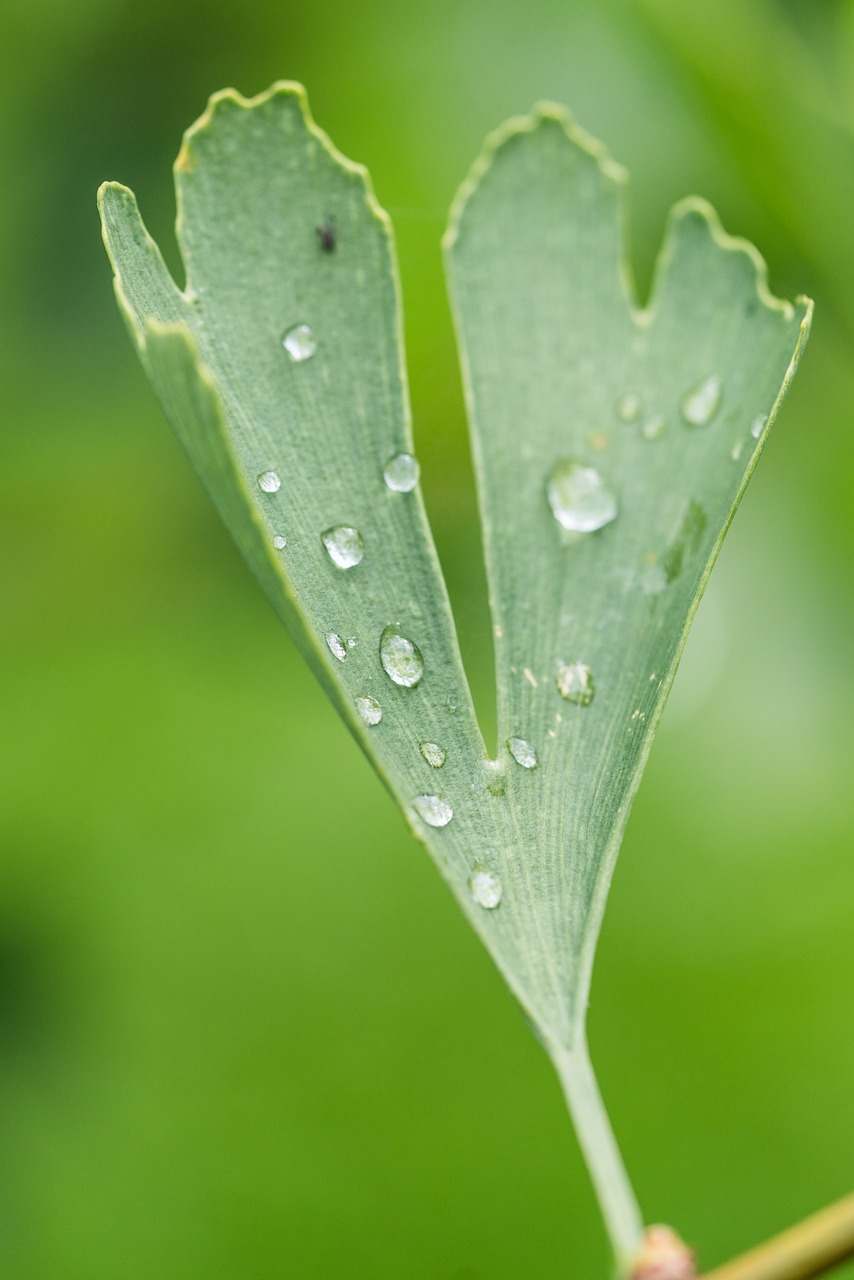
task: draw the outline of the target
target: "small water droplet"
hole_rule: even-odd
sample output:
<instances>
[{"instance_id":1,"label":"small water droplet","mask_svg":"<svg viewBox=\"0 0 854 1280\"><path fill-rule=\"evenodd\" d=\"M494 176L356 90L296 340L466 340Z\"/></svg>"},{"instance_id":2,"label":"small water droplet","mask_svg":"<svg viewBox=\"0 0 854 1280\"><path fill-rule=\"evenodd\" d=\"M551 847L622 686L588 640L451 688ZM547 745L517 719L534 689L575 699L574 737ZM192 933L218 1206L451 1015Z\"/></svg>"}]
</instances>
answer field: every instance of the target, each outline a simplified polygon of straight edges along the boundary
<instances>
[{"instance_id":1,"label":"small water droplet","mask_svg":"<svg viewBox=\"0 0 854 1280\"><path fill-rule=\"evenodd\" d=\"M379 723L382 718L382 710L380 704L371 696L364 695L356 697L355 702L357 712L364 723L369 726L373 726Z\"/></svg>"},{"instance_id":2,"label":"small water droplet","mask_svg":"<svg viewBox=\"0 0 854 1280\"><path fill-rule=\"evenodd\" d=\"M591 668L584 663L576 662L569 664L561 662L558 666L556 680L558 689L562 697L566 700L581 706L588 706L592 702L595 692Z\"/></svg>"},{"instance_id":3,"label":"small water droplet","mask_svg":"<svg viewBox=\"0 0 854 1280\"><path fill-rule=\"evenodd\" d=\"M287 543L286 539L284 535L275 535L273 538L273 545L275 549L280 550L284 549L286 547Z\"/></svg>"},{"instance_id":4,"label":"small water droplet","mask_svg":"<svg viewBox=\"0 0 854 1280\"><path fill-rule=\"evenodd\" d=\"M504 770L504 763L500 760L488 760L483 763L483 783L487 791L492 795L498 798L505 796L507 788L507 781Z\"/></svg>"},{"instance_id":5,"label":"small water droplet","mask_svg":"<svg viewBox=\"0 0 854 1280\"><path fill-rule=\"evenodd\" d=\"M456 714L459 708L459 701L458 697L455 693L447 694L445 701L445 705L450 714Z\"/></svg>"},{"instance_id":6,"label":"small water droplet","mask_svg":"<svg viewBox=\"0 0 854 1280\"><path fill-rule=\"evenodd\" d=\"M535 769L539 763L536 752L531 743L524 739L516 737L512 737L507 740L507 746L515 761L525 769Z\"/></svg>"},{"instance_id":7,"label":"small water droplet","mask_svg":"<svg viewBox=\"0 0 854 1280\"><path fill-rule=\"evenodd\" d=\"M281 480L278 474L275 470L266 470L258 475L257 480L259 486L263 492L272 494L278 492L281 486Z\"/></svg>"},{"instance_id":8,"label":"small water droplet","mask_svg":"<svg viewBox=\"0 0 854 1280\"><path fill-rule=\"evenodd\" d=\"M317 341L311 327L303 322L289 328L285 333L282 339L282 344L286 352L294 362L302 362L309 359L315 354L317 347Z\"/></svg>"},{"instance_id":9,"label":"small water droplet","mask_svg":"<svg viewBox=\"0 0 854 1280\"><path fill-rule=\"evenodd\" d=\"M634 393L627 393L619 399L616 405L616 412L619 419L624 422L629 423L636 420L641 410L641 401L640 396Z\"/></svg>"},{"instance_id":10,"label":"small water droplet","mask_svg":"<svg viewBox=\"0 0 854 1280\"><path fill-rule=\"evenodd\" d=\"M385 628L380 638L380 657L383 668L391 680L396 684L403 687L414 687L420 682L424 669L424 662L420 651L415 644L400 633L395 626L390 625Z\"/></svg>"},{"instance_id":11,"label":"small water droplet","mask_svg":"<svg viewBox=\"0 0 854 1280\"><path fill-rule=\"evenodd\" d=\"M383 474L386 485L391 491L406 493L412 491L417 485L420 474L420 464L414 456L407 453L401 453L396 455L386 463Z\"/></svg>"},{"instance_id":12,"label":"small water droplet","mask_svg":"<svg viewBox=\"0 0 854 1280\"><path fill-rule=\"evenodd\" d=\"M646 440L653 441L660 439L665 434L667 427L667 422L665 417L659 413L651 416L645 420L641 429L642 435Z\"/></svg>"},{"instance_id":13,"label":"small water droplet","mask_svg":"<svg viewBox=\"0 0 854 1280\"><path fill-rule=\"evenodd\" d=\"M739 461L743 454L746 442L742 440L739 440L733 445L730 456L733 461Z\"/></svg>"},{"instance_id":14,"label":"small water droplet","mask_svg":"<svg viewBox=\"0 0 854 1280\"><path fill-rule=\"evenodd\" d=\"M425 795L416 796L414 803L417 813L427 825L438 828L446 826L453 817L453 810L451 805L437 795Z\"/></svg>"},{"instance_id":15,"label":"small water droplet","mask_svg":"<svg viewBox=\"0 0 854 1280\"><path fill-rule=\"evenodd\" d=\"M446 752L440 745L434 742L425 741L420 744L419 749L422 756L432 767L437 769L444 766L446 758Z\"/></svg>"},{"instance_id":16,"label":"small water droplet","mask_svg":"<svg viewBox=\"0 0 854 1280\"><path fill-rule=\"evenodd\" d=\"M555 519L565 529L577 532L589 532L597 530L614 520L617 514L617 501L597 470L566 460L557 463L552 470L547 481L547 498Z\"/></svg>"},{"instance_id":17,"label":"small water droplet","mask_svg":"<svg viewBox=\"0 0 854 1280\"><path fill-rule=\"evenodd\" d=\"M503 891L502 882L497 874L483 867L475 867L472 871L468 884L469 889L473 902L484 909L491 910L497 908L501 902Z\"/></svg>"},{"instance_id":18,"label":"small water droplet","mask_svg":"<svg viewBox=\"0 0 854 1280\"><path fill-rule=\"evenodd\" d=\"M325 530L321 535L322 542L334 564L341 569L348 569L357 565L362 561L364 553L364 541L358 530L349 526L338 526Z\"/></svg>"},{"instance_id":19,"label":"small water droplet","mask_svg":"<svg viewBox=\"0 0 854 1280\"><path fill-rule=\"evenodd\" d=\"M766 416L759 416L751 423L750 434L755 439L759 439L761 436L768 420Z\"/></svg>"},{"instance_id":20,"label":"small water droplet","mask_svg":"<svg viewBox=\"0 0 854 1280\"><path fill-rule=\"evenodd\" d=\"M652 596L660 594L666 586L668 581L666 573L662 565L657 562L646 564L641 571L640 578L640 588L643 595Z\"/></svg>"},{"instance_id":21,"label":"small water droplet","mask_svg":"<svg viewBox=\"0 0 854 1280\"><path fill-rule=\"evenodd\" d=\"M338 633L330 632L325 635L326 643L331 653L341 662L345 661L348 651L344 640Z\"/></svg>"},{"instance_id":22,"label":"small water droplet","mask_svg":"<svg viewBox=\"0 0 854 1280\"><path fill-rule=\"evenodd\" d=\"M523 670L523 675L527 682L535 689L539 688L538 682L536 677L529 667L525 667Z\"/></svg>"},{"instance_id":23,"label":"small water droplet","mask_svg":"<svg viewBox=\"0 0 854 1280\"><path fill-rule=\"evenodd\" d=\"M686 424L693 426L703 426L709 423L717 412L721 402L721 381L717 375L710 375L697 384L682 400L681 408Z\"/></svg>"}]
</instances>

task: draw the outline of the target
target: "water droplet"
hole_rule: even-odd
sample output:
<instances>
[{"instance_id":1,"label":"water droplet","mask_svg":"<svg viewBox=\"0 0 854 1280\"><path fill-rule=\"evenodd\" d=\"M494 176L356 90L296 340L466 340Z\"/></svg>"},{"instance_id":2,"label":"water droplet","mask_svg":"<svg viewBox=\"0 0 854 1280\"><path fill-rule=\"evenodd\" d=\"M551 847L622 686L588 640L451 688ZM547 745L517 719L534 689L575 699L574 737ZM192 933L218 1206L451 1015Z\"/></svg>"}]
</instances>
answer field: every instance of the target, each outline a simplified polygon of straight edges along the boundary
<instances>
[{"instance_id":1,"label":"water droplet","mask_svg":"<svg viewBox=\"0 0 854 1280\"><path fill-rule=\"evenodd\" d=\"M445 705L450 714L456 714L459 708L459 701L458 697L454 692L447 695L445 701Z\"/></svg>"},{"instance_id":2,"label":"water droplet","mask_svg":"<svg viewBox=\"0 0 854 1280\"><path fill-rule=\"evenodd\" d=\"M588 532L597 530L614 520L617 514L616 499L595 469L565 460L557 463L550 473L547 484L548 501L555 518L564 529L577 532Z\"/></svg>"},{"instance_id":3,"label":"water droplet","mask_svg":"<svg viewBox=\"0 0 854 1280\"><path fill-rule=\"evenodd\" d=\"M483 782L486 789L490 794L498 798L503 797L507 789L507 780L505 774L503 760L488 760L483 763Z\"/></svg>"},{"instance_id":4,"label":"water droplet","mask_svg":"<svg viewBox=\"0 0 854 1280\"><path fill-rule=\"evenodd\" d=\"M592 702L595 692L591 668L585 664L578 662L568 664L561 662L558 666L556 680L558 689L562 697L566 700L581 706L588 706Z\"/></svg>"},{"instance_id":5,"label":"water droplet","mask_svg":"<svg viewBox=\"0 0 854 1280\"><path fill-rule=\"evenodd\" d=\"M631 393L627 393L619 399L616 405L616 412L619 419L624 422L629 423L636 420L641 410L641 399L637 394Z\"/></svg>"},{"instance_id":6,"label":"water droplet","mask_svg":"<svg viewBox=\"0 0 854 1280\"><path fill-rule=\"evenodd\" d=\"M326 530L321 535L322 541L330 557L335 565L342 569L348 569L357 565L362 561L364 553L364 541L358 530L349 526L337 526Z\"/></svg>"},{"instance_id":7,"label":"water droplet","mask_svg":"<svg viewBox=\"0 0 854 1280\"><path fill-rule=\"evenodd\" d=\"M472 872L468 882L469 889L473 902L484 909L491 910L497 908L501 902L503 890L502 882L497 874L484 868L476 867Z\"/></svg>"},{"instance_id":8,"label":"water droplet","mask_svg":"<svg viewBox=\"0 0 854 1280\"><path fill-rule=\"evenodd\" d=\"M272 494L278 492L281 486L281 480L278 474L275 470L266 470L258 475L257 480L259 486L263 492Z\"/></svg>"},{"instance_id":9,"label":"water droplet","mask_svg":"<svg viewBox=\"0 0 854 1280\"><path fill-rule=\"evenodd\" d=\"M519 765L526 769L535 769L539 763L536 752L531 743L524 739L516 737L512 737L507 740L507 746L512 756Z\"/></svg>"},{"instance_id":10,"label":"water droplet","mask_svg":"<svg viewBox=\"0 0 854 1280\"><path fill-rule=\"evenodd\" d=\"M523 670L523 676L531 686L535 689L539 687L537 679L533 672L527 666Z\"/></svg>"},{"instance_id":11,"label":"water droplet","mask_svg":"<svg viewBox=\"0 0 854 1280\"><path fill-rule=\"evenodd\" d=\"M325 639L328 647L333 656L342 662L346 659L348 651L344 640L338 633L330 632L325 634Z\"/></svg>"},{"instance_id":12,"label":"water droplet","mask_svg":"<svg viewBox=\"0 0 854 1280\"><path fill-rule=\"evenodd\" d=\"M649 417L644 423L641 429L643 437L647 440L652 441L660 439L665 433L667 426L666 418L662 414L657 414Z\"/></svg>"},{"instance_id":13,"label":"water droplet","mask_svg":"<svg viewBox=\"0 0 854 1280\"><path fill-rule=\"evenodd\" d=\"M386 485L392 491L405 493L413 490L417 485L420 474L420 464L414 456L407 453L399 453L386 463L383 474Z\"/></svg>"},{"instance_id":14,"label":"water droplet","mask_svg":"<svg viewBox=\"0 0 854 1280\"><path fill-rule=\"evenodd\" d=\"M377 700L370 696L365 695L356 697L355 702L357 712L364 723L369 726L373 726L379 723L382 718L382 710Z\"/></svg>"},{"instance_id":15,"label":"water droplet","mask_svg":"<svg viewBox=\"0 0 854 1280\"><path fill-rule=\"evenodd\" d=\"M759 416L751 423L750 434L755 439L759 439L761 436L768 420L766 416Z\"/></svg>"},{"instance_id":16,"label":"water droplet","mask_svg":"<svg viewBox=\"0 0 854 1280\"><path fill-rule=\"evenodd\" d=\"M415 808L418 814L427 825L438 828L446 826L453 817L453 810L451 805L437 795L425 795L417 796L414 802Z\"/></svg>"},{"instance_id":17,"label":"water droplet","mask_svg":"<svg viewBox=\"0 0 854 1280\"><path fill-rule=\"evenodd\" d=\"M717 412L721 402L721 381L717 375L709 375L683 397L681 408L684 419L688 425L701 426L708 424Z\"/></svg>"},{"instance_id":18,"label":"water droplet","mask_svg":"<svg viewBox=\"0 0 854 1280\"><path fill-rule=\"evenodd\" d=\"M395 684L404 687L414 687L420 682L424 669L424 662L419 649L413 642L402 635L394 625L385 627L380 640L380 656L382 665L386 673Z\"/></svg>"},{"instance_id":19,"label":"water droplet","mask_svg":"<svg viewBox=\"0 0 854 1280\"><path fill-rule=\"evenodd\" d=\"M738 461L743 454L746 442L742 440L743 441L738 441L733 445L730 456L733 461Z\"/></svg>"},{"instance_id":20,"label":"water droplet","mask_svg":"<svg viewBox=\"0 0 854 1280\"><path fill-rule=\"evenodd\" d=\"M434 742L425 741L420 744L419 749L422 756L433 768L440 768L444 766L446 758L446 752L440 745Z\"/></svg>"},{"instance_id":21,"label":"water droplet","mask_svg":"<svg viewBox=\"0 0 854 1280\"><path fill-rule=\"evenodd\" d=\"M317 347L317 341L311 328L305 322L291 327L285 333L282 339L282 344L286 352L294 362L302 362L309 359L315 354Z\"/></svg>"},{"instance_id":22,"label":"water droplet","mask_svg":"<svg viewBox=\"0 0 854 1280\"><path fill-rule=\"evenodd\" d=\"M643 595L652 596L660 594L667 585L667 575L662 565L657 562L646 564L641 571L640 578L640 588Z\"/></svg>"}]
</instances>

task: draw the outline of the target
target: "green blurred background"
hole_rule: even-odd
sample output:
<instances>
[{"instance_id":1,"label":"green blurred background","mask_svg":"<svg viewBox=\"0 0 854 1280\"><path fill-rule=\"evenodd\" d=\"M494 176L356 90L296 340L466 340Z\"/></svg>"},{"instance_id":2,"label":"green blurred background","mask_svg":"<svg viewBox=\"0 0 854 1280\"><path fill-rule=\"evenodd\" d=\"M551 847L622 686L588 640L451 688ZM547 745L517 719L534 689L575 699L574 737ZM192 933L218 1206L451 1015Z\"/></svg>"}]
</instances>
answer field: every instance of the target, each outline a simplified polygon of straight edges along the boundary
<instances>
[{"instance_id":1,"label":"green blurred background","mask_svg":"<svg viewBox=\"0 0 854 1280\"><path fill-rule=\"evenodd\" d=\"M564 101L632 172L634 263L645 291L668 205L687 192L708 196L729 231L753 238L768 259L774 291L814 295L818 316L799 376L728 540L700 613L626 838L596 965L590 1036L605 1095L647 1218L676 1223L709 1267L854 1186L854 875L852 810L854 407L854 4L840 0L435 0L431 3L265 0L5 0L0 15L0 369L3 392L0 839L0 1269L11 1280L591 1280L608 1275L608 1253L585 1173L546 1059L433 869L308 674L220 527L151 396L114 306L93 200L100 180L118 178L136 189L149 227L175 261L170 166L185 128L224 84L253 94L282 76L306 83L316 118L345 153L367 164L398 233L417 436L426 492L485 726L492 723L488 625L464 418L438 247L446 209L488 129L542 96Z\"/></svg>"}]
</instances>

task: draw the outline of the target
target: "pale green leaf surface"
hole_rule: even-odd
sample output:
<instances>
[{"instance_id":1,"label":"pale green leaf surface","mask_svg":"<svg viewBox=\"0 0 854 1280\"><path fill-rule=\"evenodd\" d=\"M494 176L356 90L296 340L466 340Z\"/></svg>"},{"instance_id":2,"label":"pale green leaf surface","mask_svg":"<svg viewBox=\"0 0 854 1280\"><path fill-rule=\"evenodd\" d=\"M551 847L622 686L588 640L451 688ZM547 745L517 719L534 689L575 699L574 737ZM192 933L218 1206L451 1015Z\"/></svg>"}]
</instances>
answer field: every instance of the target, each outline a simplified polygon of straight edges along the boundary
<instances>
[{"instance_id":1,"label":"pale green leaf surface","mask_svg":"<svg viewBox=\"0 0 854 1280\"><path fill-rule=\"evenodd\" d=\"M771 300L756 252L723 237L710 211L695 201L679 207L671 222L649 314L635 311L628 297L620 232L621 174L552 108L510 126L492 141L457 205L449 235L452 282L470 405L496 638L500 738L497 762L488 763L461 665L447 597L419 493L390 492L381 474L389 457L412 448L395 262L389 223L372 196L365 172L339 156L310 119L300 88L284 84L252 101L222 93L188 134L177 163L178 233L188 284L179 292L142 225L131 192L113 183L102 188L102 216L119 298L148 375L201 478L272 602L434 858L514 990L552 1045L570 1045L581 1030L592 951L616 851L645 754L706 575L762 443L749 435L752 420L775 412L807 327L808 309ZM546 475L560 458L597 468L618 499L615 522L569 542L545 502ZM414 689L392 684L379 661L379 636L390 623L420 646L425 676ZM722 407L708 426L688 428L679 419L679 401L697 380L713 374L722 380ZM589 663L597 690L590 707L573 706L559 696L554 674L558 661ZM364 538L364 560L346 571L332 565L319 535L332 525L353 525ZM475 866L501 876L502 904L489 911L472 902L467 882ZM315 355L296 364L282 348L286 329L309 323L318 341ZM432 830L413 811L418 795L436 794L454 808L449 825ZM524 770L504 746L511 735L531 741L540 767ZM355 713L353 700L366 694L381 703L382 721L368 728ZM633 423L619 421L614 405L625 392L640 395L644 413ZM328 631L357 641L341 663L324 643ZM424 740L442 745L447 763L433 770L418 750ZM669 424L661 439L645 440L640 424L654 412ZM315 227L334 218L335 251L323 253ZM270 468L282 477L278 493L262 493L256 478ZM669 580L660 593L644 593L656 564ZM337 762L329 768L330 803L334 803Z\"/></svg>"}]
</instances>

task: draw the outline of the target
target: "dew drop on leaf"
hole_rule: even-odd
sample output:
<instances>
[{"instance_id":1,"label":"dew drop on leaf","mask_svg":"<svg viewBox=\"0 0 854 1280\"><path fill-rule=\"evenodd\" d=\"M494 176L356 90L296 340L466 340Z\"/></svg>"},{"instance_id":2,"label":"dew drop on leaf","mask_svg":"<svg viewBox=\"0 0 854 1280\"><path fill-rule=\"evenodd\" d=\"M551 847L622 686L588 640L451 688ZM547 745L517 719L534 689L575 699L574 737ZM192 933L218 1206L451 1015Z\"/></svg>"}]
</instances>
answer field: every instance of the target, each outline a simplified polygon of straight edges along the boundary
<instances>
[{"instance_id":1,"label":"dew drop on leaf","mask_svg":"<svg viewBox=\"0 0 854 1280\"><path fill-rule=\"evenodd\" d=\"M637 418L641 409L641 401L639 395L632 393L627 393L618 400L616 407L616 411L618 418L622 421L627 423L634 422Z\"/></svg>"},{"instance_id":2,"label":"dew drop on leaf","mask_svg":"<svg viewBox=\"0 0 854 1280\"><path fill-rule=\"evenodd\" d=\"M396 627L390 625L385 628L380 638L380 657L383 668L391 680L396 684L403 687L414 687L420 682L424 669L423 657L417 646L398 631Z\"/></svg>"},{"instance_id":3,"label":"dew drop on leaf","mask_svg":"<svg viewBox=\"0 0 854 1280\"><path fill-rule=\"evenodd\" d=\"M307 360L315 354L317 347L317 341L311 327L304 323L300 323L289 328L285 333L282 339L282 344L286 352L294 362L302 362Z\"/></svg>"},{"instance_id":4,"label":"dew drop on leaf","mask_svg":"<svg viewBox=\"0 0 854 1280\"><path fill-rule=\"evenodd\" d=\"M362 561L364 553L364 541L358 530L349 526L337 526L326 530L320 535L324 546L334 564L341 569L348 569L357 565Z\"/></svg>"},{"instance_id":5,"label":"dew drop on leaf","mask_svg":"<svg viewBox=\"0 0 854 1280\"><path fill-rule=\"evenodd\" d=\"M379 723L382 718L382 710L380 704L373 697L366 695L356 697L355 702L356 709L360 717L365 724L369 726L373 726Z\"/></svg>"},{"instance_id":6,"label":"dew drop on leaf","mask_svg":"<svg viewBox=\"0 0 854 1280\"><path fill-rule=\"evenodd\" d=\"M663 415L657 414L651 416L645 420L641 429L644 439L651 441L659 440L665 433L667 426L666 418Z\"/></svg>"},{"instance_id":7,"label":"dew drop on leaf","mask_svg":"<svg viewBox=\"0 0 854 1280\"><path fill-rule=\"evenodd\" d=\"M531 743L522 738L512 737L507 740L507 746L515 761L525 769L533 769L537 767L539 762L536 752Z\"/></svg>"},{"instance_id":8,"label":"dew drop on leaf","mask_svg":"<svg viewBox=\"0 0 854 1280\"><path fill-rule=\"evenodd\" d=\"M281 486L281 478L275 470L266 470L258 475L257 480L259 486L263 492L271 494L278 492Z\"/></svg>"},{"instance_id":9,"label":"dew drop on leaf","mask_svg":"<svg viewBox=\"0 0 854 1280\"><path fill-rule=\"evenodd\" d=\"M682 414L686 423L691 426L703 426L708 424L717 412L721 402L721 383L718 375L709 375L684 396L681 406Z\"/></svg>"},{"instance_id":10,"label":"dew drop on leaf","mask_svg":"<svg viewBox=\"0 0 854 1280\"><path fill-rule=\"evenodd\" d=\"M614 520L617 514L617 505L615 497L607 487L598 471L571 461L564 460L557 463L552 470L547 481L547 498L555 518L564 529L577 532L589 532L597 530Z\"/></svg>"},{"instance_id":11,"label":"dew drop on leaf","mask_svg":"<svg viewBox=\"0 0 854 1280\"><path fill-rule=\"evenodd\" d=\"M444 766L446 758L446 752L440 745L434 742L426 741L420 744L419 749L422 756L433 768L440 768Z\"/></svg>"},{"instance_id":12,"label":"dew drop on leaf","mask_svg":"<svg viewBox=\"0 0 854 1280\"><path fill-rule=\"evenodd\" d=\"M273 545L275 549L280 550L284 549L287 544L286 537L283 535L275 535L273 538Z\"/></svg>"},{"instance_id":13,"label":"dew drop on leaf","mask_svg":"<svg viewBox=\"0 0 854 1280\"><path fill-rule=\"evenodd\" d=\"M333 632L328 632L325 636L326 643L331 653L341 662L345 661L348 651L346 644L340 634Z\"/></svg>"},{"instance_id":14,"label":"dew drop on leaf","mask_svg":"<svg viewBox=\"0 0 854 1280\"><path fill-rule=\"evenodd\" d=\"M383 474L387 487L394 492L408 493L417 486L420 475L420 465L413 455L406 453L401 453L396 455L386 463Z\"/></svg>"},{"instance_id":15,"label":"dew drop on leaf","mask_svg":"<svg viewBox=\"0 0 854 1280\"><path fill-rule=\"evenodd\" d=\"M501 902L503 891L501 880L497 874L484 868L474 868L468 882L469 891L475 904L485 909L490 910L497 908Z\"/></svg>"},{"instance_id":16,"label":"dew drop on leaf","mask_svg":"<svg viewBox=\"0 0 854 1280\"><path fill-rule=\"evenodd\" d=\"M755 439L760 439L768 419L764 416L759 416L751 423L750 434Z\"/></svg>"},{"instance_id":17,"label":"dew drop on leaf","mask_svg":"<svg viewBox=\"0 0 854 1280\"><path fill-rule=\"evenodd\" d=\"M445 800L435 795L424 794L416 797L414 804L416 811L422 820L429 826L439 828L446 826L453 817L453 810L451 805Z\"/></svg>"},{"instance_id":18,"label":"dew drop on leaf","mask_svg":"<svg viewBox=\"0 0 854 1280\"><path fill-rule=\"evenodd\" d=\"M581 706L588 706L592 701L595 693L592 670L586 664L579 662L568 664L560 662L557 670L556 681L559 692L564 699Z\"/></svg>"}]
</instances>

